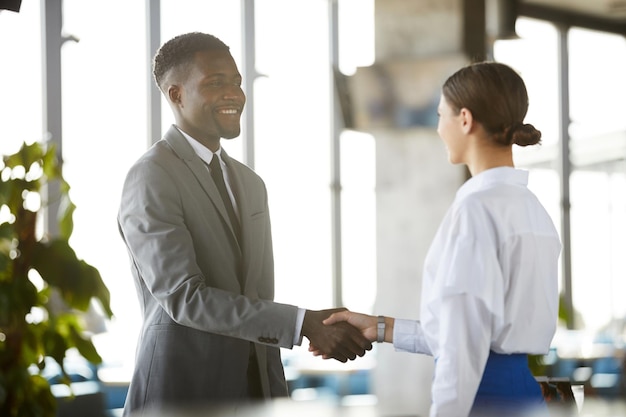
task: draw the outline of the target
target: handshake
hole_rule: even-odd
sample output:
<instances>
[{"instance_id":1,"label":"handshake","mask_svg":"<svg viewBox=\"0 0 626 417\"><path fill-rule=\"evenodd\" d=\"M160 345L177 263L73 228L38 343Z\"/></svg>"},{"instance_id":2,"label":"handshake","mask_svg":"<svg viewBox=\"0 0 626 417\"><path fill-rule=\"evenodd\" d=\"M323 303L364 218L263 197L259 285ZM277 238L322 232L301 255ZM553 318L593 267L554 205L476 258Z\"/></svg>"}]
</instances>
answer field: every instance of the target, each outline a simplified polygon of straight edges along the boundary
<instances>
[{"instance_id":1,"label":"handshake","mask_svg":"<svg viewBox=\"0 0 626 417\"><path fill-rule=\"evenodd\" d=\"M344 308L314 311L306 310L301 333L310 341L309 351L316 356L321 356L325 359L335 359L341 362L345 362L364 356L367 351L372 349L372 342L377 340L377 317L351 312Z\"/></svg>"}]
</instances>

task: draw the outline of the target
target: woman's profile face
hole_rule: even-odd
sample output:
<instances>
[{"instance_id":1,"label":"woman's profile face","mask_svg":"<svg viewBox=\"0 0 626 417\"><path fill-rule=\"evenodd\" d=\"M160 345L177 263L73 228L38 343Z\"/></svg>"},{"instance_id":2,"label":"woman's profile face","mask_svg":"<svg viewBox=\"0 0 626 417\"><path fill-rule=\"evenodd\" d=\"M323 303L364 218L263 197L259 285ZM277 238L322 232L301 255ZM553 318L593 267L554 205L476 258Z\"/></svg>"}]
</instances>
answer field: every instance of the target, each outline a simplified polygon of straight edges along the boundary
<instances>
[{"instance_id":1,"label":"woman's profile face","mask_svg":"<svg viewBox=\"0 0 626 417\"><path fill-rule=\"evenodd\" d=\"M467 143L467 139L462 129L462 119L461 114L451 107L447 102L443 93L440 98L438 109L438 114L439 118L437 132L447 148L449 162L453 164L463 163Z\"/></svg>"}]
</instances>

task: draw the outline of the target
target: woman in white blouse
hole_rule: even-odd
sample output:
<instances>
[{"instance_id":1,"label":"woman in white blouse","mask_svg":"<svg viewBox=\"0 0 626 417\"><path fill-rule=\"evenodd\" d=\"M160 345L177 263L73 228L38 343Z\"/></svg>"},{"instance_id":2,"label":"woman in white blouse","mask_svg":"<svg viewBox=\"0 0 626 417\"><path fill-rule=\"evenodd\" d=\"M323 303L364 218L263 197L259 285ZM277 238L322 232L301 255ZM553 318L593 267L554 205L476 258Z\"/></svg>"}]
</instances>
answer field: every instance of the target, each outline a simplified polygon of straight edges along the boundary
<instances>
[{"instance_id":1,"label":"woman in white blouse","mask_svg":"<svg viewBox=\"0 0 626 417\"><path fill-rule=\"evenodd\" d=\"M495 415L530 415L545 408L540 388L528 368L527 355L547 353L556 328L558 304L558 261L561 245L557 231L549 215L533 193L527 187L528 173L513 167L512 145L526 146L538 144L542 135L533 125L524 123L528 105L526 86L520 76L508 66L493 61L469 65L459 70L444 83L438 111L439 116L438 133L447 147L450 164L466 164L472 176L458 191L453 203L442 222L426 257L423 278L420 321L367 315L346 311L336 313L326 320L326 324L347 321L361 330L368 340L393 343L396 350L427 354L435 358L435 373L432 388L431 417L449 416L453 417Z\"/></svg>"}]
</instances>

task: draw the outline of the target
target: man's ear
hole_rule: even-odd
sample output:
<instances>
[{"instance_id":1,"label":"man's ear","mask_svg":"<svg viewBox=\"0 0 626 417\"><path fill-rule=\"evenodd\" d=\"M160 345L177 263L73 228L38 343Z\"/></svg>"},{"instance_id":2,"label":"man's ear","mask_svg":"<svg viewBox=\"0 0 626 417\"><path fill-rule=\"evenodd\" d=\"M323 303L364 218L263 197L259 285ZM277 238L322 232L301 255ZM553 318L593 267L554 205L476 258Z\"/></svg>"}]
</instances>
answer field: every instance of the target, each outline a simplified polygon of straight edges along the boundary
<instances>
[{"instance_id":1,"label":"man's ear","mask_svg":"<svg viewBox=\"0 0 626 417\"><path fill-rule=\"evenodd\" d=\"M173 104L180 104L181 100L181 90L179 86L175 84L172 84L168 87L167 92L167 96L169 101Z\"/></svg>"},{"instance_id":2,"label":"man's ear","mask_svg":"<svg viewBox=\"0 0 626 417\"><path fill-rule=\"evenodd\" d=\"M459 113L461 117L462 128L463 132L467 134L471 132L474 126L474 121L473 116L470 110L466 108L462 108Z\"/></svg>"}]
</instances>

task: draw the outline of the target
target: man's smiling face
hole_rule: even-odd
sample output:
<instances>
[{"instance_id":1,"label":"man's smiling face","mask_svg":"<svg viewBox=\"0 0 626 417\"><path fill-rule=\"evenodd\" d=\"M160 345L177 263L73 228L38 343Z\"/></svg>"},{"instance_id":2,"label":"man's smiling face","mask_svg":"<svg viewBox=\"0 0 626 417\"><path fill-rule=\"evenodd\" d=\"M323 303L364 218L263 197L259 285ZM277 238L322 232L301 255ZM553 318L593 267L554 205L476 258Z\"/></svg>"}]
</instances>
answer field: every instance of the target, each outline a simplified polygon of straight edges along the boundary
<instances>
[{"instance_id":1,"label":"man's smiling face","mask_svg":"<svg viewBox=\"0 0 626 417\"><path fill-rule=\"evenodd\" d=\"M235 62L228 50L205 50L197 53L178 89L178 111L177 124L184 131L206 145L217 142L222 138L230 139L236 137L240 134L240 119L246 100L245 94L241 88L242 79Z\"/></svg>"}]
</instances>

